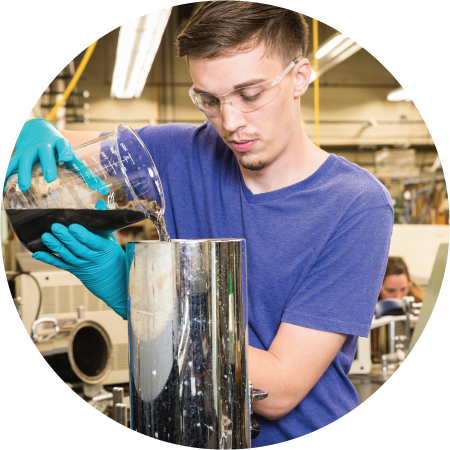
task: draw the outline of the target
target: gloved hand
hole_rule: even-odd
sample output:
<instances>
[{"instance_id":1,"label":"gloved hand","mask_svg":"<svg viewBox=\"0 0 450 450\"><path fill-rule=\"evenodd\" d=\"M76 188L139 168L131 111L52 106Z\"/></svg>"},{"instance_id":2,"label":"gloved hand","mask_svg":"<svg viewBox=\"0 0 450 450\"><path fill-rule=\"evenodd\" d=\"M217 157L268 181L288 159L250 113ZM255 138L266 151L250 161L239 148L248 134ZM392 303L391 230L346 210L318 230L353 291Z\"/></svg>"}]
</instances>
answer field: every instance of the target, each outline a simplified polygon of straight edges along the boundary
<instances>
[{"instance_id":1,"label":"gloved hand","mask_svg":"<svg viewBox=\"0 0 450 450\"><path fill-rule=\"evenodd\" d=\"M31 168L34 163L39 160L42 166L44 179L48 182L54 181L57 176L55 157L54 153L56 149L60 161L71 161L73 158L73 152L70 142L62 136L62 135L54 125L44 119L33 119L25 123L19 135L16 145L16 149L9 163L6 174L6 180L13 171L18 170L19 188L23 191L28 190L31 184Z\"/></svg>"},{"instance_id":2,"label":"gloved hand","mask_svg":"<svg viewBox=\"0 0 450 450\"><path fill-rule=\"evenodd\" d=\"M18 170L19 189L22 191L28 190L31 184L31 169L33 164L39 160L41 165L44 178L47 183L51 182L55 180L57 176L56 162L55 157L55 150L57 151L59 161L64 162L67 169L73 171L90 188L104 195L109 192L108 186L96 175L88 169L73 151L70 142L64 138L55 125L43 119L32 119L24 124L16 144L16 149L8 165L5 182L13 171Z\"/></svg>"},{"instance_id":3,"label":"gloved hand","mask_svg":"<svg viewBox=\"0 0 450 450\"><path fill-rule=\"evenodd\" d=\"M95 235L79 224L72 224L68 228L55 222L51 228L52 233L46 233L42 234L42 240L47 247L60 257L44 252L37 252L32 255L33 258L61 269L68 271L81 280L88 290L101 299L118 314L123 318L127 320L127 293L126 270L126 256L124 251L113 237L106 238Z\"/></svg>"}]
</instances>

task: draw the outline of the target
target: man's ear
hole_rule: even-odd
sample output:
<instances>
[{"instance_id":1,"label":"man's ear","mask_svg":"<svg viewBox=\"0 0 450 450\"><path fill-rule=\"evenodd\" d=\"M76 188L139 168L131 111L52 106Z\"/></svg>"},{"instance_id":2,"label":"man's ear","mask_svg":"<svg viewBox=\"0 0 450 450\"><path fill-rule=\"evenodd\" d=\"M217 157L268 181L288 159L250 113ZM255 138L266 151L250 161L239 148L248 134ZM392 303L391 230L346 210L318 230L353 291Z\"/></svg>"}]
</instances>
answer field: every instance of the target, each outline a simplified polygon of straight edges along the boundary
<instances>
[{"instance_id":1,"label":"man's ear","mask_svg":"<svg viewBox=\"0 0 450 450\"><path fill-rule=\"evenodd\" d=\"M296 64L293 69L293 88L294 98L297 98L301 96L307 91L312 71L310 63L306 58L304 58Z\"/></svg>"}]
</instances>

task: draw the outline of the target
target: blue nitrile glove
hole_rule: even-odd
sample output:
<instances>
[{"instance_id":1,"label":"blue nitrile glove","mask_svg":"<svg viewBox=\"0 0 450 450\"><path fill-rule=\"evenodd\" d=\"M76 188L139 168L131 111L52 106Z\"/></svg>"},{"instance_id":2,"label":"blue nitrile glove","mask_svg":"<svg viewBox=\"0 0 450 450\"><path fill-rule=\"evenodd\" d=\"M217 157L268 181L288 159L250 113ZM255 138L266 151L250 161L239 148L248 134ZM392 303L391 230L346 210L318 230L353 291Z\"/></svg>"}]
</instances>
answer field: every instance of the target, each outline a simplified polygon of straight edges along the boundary
<instances>
[{"instance_id":1,"label":"blue nitrile glove","mask_svg":"<svg viewBox=\"0 0 450 450\"><path fill-rule=\"evenodd\" d=\"M73 152L70 142L62 136L54 124L43 119L33 119L25 123L19 135L16 145L16 149L9 163L6 174L6 180L13 171L18 169L19 177L18 176L20 190L24 191L28 190L31 184L31 168L34 163L39 160L41 164L44 178L47 182L51 182L55 180L57 176L55 157L55 149L61 162L73 160Z\"/></svg>"},{"instance_id":2,"label":"blue nitrile glove","mask_svg":"<svg viewBox=\"0 0 450 450\"><path fill-rule=\"evenodd\" d=\"M101 299L118 314L123 318L127 320L127 293L126 270L126 256L124 251L113 237L106 238L95 235L79 224L72 224L68 228L55 222L51 228L52 233L46 233L42 234L42 240L47 247L60 257L44 252L37 252L32 255L33 258L61 269L68 271L74 275L95 295Z\"/></svg>"},{"instance_id":3,"label":"blue nitrile glove","mask_svg":"<svg viewBox=\"0 0 450 450\"><path fill-rule=\"evenodd\" d=\"M5 183L11 173L18 169L19 190L24 191L28 190L31 184L31 169L33 164L39 160L41 165L44 178L47 183L51 182L55 180L57 176L56 162L55 157L55 149L57 153L59 161L64 162L67 169L73 171L90 188L104 195L108 193L109 189L105 183L96 175L87 168L73 151L70 142L64 138L55 125L43 119L32 119L24 124L16 144L16 149L9 163L5 179Z\"/></svg>"}]
</instances>

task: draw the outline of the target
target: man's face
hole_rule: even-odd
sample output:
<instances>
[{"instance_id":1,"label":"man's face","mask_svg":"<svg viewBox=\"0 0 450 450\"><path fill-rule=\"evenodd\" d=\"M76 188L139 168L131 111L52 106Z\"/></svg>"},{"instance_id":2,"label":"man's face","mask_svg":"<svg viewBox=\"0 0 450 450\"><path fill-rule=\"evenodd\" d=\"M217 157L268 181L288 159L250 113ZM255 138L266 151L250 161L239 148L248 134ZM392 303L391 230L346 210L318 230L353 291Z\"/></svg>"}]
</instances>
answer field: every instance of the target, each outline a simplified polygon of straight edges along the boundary
<instances>
[{"instance_id":1,"label":"man's face","mask_svg":"<svg viewBox=\"0 0 450 450\"><path fill-rule=\"evenodd\" d=\"M292 71L281 82L281 92L277 97L256 111L244 113L227 103L223 103L222 114L218 116L205 116L213 125L228 146L235 154L241 167L252 171L261 170L267 167L285 153L291 142L292 131L296 125L300 126L296 111L298 104L294 97L294 87ZM273 80L285 70L285 65L281 58L269 58L264 55L264 46L260 45L250 52L234 54L230 56L222 56L210 59L198 59L189 61L189 67L196 91L214 94L225 94L243 85L257 84Z\"/></svg>"}]
</instances>

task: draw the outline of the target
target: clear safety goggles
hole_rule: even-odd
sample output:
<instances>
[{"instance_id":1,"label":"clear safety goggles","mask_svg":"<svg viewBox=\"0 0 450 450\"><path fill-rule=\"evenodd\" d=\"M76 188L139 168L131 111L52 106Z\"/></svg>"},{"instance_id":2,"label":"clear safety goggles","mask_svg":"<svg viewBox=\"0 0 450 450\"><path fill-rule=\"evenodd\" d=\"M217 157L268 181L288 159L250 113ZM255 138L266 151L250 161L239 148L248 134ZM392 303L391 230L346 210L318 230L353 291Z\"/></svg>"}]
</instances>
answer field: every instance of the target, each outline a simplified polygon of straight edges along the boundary
<instances>
[{"instance_id":1,"label":"clear safety goggles","mask_svg":"<svg viewBox=\"0 0 450 450\"><path fill-rule=\"evenodd\" d=\"M239 88L222 95L206 93L199 93L194 91L194 85L189 89L189 94L196 107L205 114L209 116L219 116L222 112L223 104L227 103L240 111L245 113L254 111L264 106L277 97L281 93L281 88L280 84L282 80L303 57L299 56L292 61L283 71L280 76L276 76L274 80L251 86Z\"/></svg>"}]
</instances>

